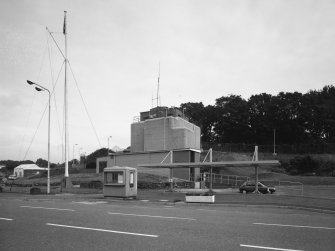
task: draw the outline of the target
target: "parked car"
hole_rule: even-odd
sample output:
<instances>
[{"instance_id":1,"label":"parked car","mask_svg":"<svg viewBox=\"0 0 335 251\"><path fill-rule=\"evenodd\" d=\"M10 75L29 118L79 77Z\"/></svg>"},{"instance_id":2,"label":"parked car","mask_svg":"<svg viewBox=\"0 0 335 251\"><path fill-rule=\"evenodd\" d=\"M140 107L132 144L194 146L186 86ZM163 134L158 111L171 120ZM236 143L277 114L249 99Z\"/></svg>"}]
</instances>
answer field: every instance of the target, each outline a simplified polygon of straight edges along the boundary
<instances>
[{"instance_id":1,"label":"parked car","mask_svg":"<svg viewBox=\"0 0 335 251\"><path fill-rule=\"evenodd\" d=\"M256 183L253 181L246 181L239 187L239 191L242 193L250 193L255 191L256 187ZM271 187L267 186L260 182L258 182L258 191L264 194L271 193L271 194L275 192L276 191L275 187Z\"/></svg>"},{"instance_id":2,"label":"parked car","mask_svg":"<svg viewBox=\"0 0 335 251\"><path fill-rule=\"evenodd\" d=\"M17 178L17 176L13 175L9 175L8 178L10 180L16 180Z\"/></svg>"}]
</instances>

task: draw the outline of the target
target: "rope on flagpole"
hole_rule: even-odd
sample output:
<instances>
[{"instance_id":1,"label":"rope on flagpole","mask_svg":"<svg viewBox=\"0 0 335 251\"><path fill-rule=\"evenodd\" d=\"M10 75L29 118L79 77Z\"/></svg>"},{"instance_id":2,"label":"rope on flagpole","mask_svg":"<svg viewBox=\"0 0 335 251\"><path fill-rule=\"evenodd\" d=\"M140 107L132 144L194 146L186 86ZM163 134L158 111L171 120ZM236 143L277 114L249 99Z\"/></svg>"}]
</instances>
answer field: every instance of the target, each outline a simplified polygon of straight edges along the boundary
<instances>
[{"instance_id":1,"label":"rope on flagpole","mask_svg":"<svg viewBox=\"0 0 335 251\"><path fill-rule=\"evenodd\" d=\"M91 118L86 105L83 97L80 90L76 79L71 66L70 62L69 61L70 70L72 74L74 80L78 91L84 106L87 116L88 116L89 120L94 132L100 147L101 149L102 147L102 145L101 144L97 133Z\"/></svg>"}]
</instances>

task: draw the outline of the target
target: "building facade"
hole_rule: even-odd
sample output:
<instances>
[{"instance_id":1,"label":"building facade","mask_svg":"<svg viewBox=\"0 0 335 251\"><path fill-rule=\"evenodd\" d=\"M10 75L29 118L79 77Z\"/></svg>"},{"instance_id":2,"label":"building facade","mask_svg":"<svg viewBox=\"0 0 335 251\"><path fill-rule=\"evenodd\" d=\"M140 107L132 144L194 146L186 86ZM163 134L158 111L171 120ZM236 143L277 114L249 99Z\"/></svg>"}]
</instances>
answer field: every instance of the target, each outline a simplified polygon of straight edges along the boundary
<instances>
[{"instance_id":1,"label":"building facade","mask_svg":"<svg viewBox=\"0 0 335 251\"><path fill-rule=\"evenodd\" d=\"M180 110L176 108L157 107L145 112L140 112L140 120L131 124L131 145L129 153L115 153L109 156L97 158L96 172L99 173L106 167L117 166L123 166L136 167L140 164L160 164L164 159L164 163L170 162L175 163L200 162L200 128L189 121ZM196 168L177 169L173 171L173 176L177 178L188 180L193 180L199 175L200 171ZM140 172L142 171L165 176L169 176L169 170L152 169L138 170ZM172 154L172 159L166 156Z\"/></svg>"}]
</instances>

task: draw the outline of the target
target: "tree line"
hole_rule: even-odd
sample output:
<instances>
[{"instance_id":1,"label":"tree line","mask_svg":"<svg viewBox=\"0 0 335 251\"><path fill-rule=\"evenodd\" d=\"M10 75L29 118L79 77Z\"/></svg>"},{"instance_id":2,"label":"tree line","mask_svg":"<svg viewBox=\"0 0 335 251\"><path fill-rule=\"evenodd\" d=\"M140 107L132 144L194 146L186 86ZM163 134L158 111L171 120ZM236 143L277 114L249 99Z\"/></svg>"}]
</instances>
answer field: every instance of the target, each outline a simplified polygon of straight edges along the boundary
<instances>
[{"instance_id":1,"label":"tree line","mask_svg":"<svg viewBox=\"0 0 335 251\"><path fill-rule=\"evenodd\" d=\"M214 105L204 106L202 102L188 103L182 103L180 107L189 118L191 122L197 125L201 128L201 142L224 143L240 143L265 145L273 143L274 129L277 144L301 144L310 143L314 144L327 143L335 143L335 87L332 85L328 85L319 90L312 90L305 94L297 92L281 92L275 96L270 94L264 93L253 95L247 100L238 95L223 96L217 99Z\"/></svg>"}]
</instances>

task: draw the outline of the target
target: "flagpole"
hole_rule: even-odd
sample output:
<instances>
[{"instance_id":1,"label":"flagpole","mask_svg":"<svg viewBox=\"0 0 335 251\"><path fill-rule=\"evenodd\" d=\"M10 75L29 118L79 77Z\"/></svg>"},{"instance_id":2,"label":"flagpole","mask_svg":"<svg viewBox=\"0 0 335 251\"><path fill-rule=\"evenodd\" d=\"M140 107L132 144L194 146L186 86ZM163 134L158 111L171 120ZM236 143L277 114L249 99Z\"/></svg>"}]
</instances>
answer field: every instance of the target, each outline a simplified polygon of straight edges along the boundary
<instances>
[{"instance_id":1,"label":"flagpole","mask_svg":"<svg viewBox=\"0 0 335 251\"><path fill-rule=\"evenodd\" d=\"M65 171L66 187L68 187L67 177L68 178L69 177L68 166L68 120L68 105L67 88L68 90L67 81L67 66L68 62L67 55L67 30L66 17L67 11L64 11L64 18L63 33L65 37L65 79L64 96L64 100L65 120L65 148L64 146L65 154Z\"/></svg>"}]
</instances>

